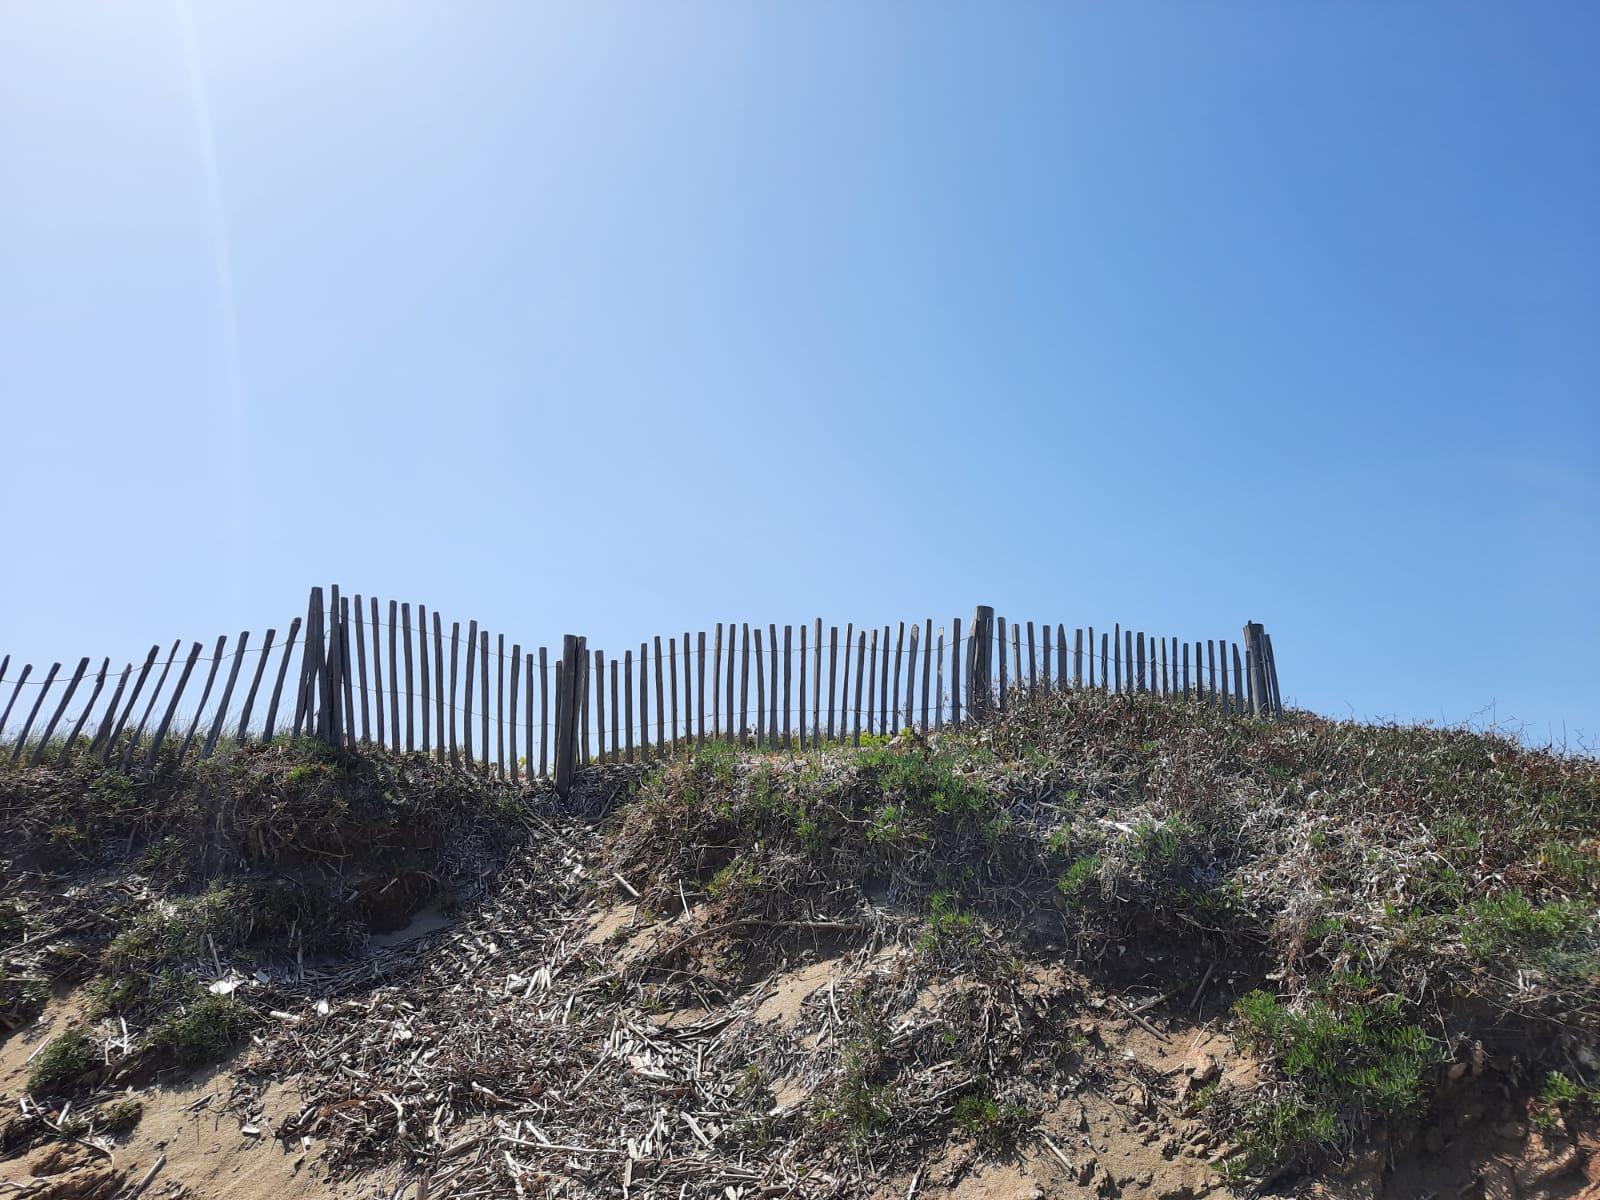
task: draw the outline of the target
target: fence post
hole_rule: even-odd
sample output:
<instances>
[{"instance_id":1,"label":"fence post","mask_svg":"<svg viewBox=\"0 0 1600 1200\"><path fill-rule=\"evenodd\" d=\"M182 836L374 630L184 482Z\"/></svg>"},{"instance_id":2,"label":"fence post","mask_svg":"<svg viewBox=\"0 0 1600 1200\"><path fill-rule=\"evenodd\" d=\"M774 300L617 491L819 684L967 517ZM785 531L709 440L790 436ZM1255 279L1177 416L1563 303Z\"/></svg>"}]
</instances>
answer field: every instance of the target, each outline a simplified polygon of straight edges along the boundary
<instances>
[{"instance_id":1,"label":"fence post","mask_svg":"<svg viewBox=\"0 0 1600 1200\"><path fill-rule=\"evenodd\" d=\"M1252 715L1270 714L1271 708L1265 680L1265 663L1263 649L1263 625L1248 621L1244 627L1244 637L1246 645L1248 663L1251 709Z\"/></svg>"},{"instance_id":2,"label":"fence post","mask_svg":"<svg viewBox=\"0 0 1600 1200\"><path fill-rule=\"evenodd\" d=\"M555 748L555 784L558 794L564 798L569 794L575 769L577 749L577 675L579 668L580 640L576 635L563 635L561 667L557 692L557 736Z\"/></svg>"},{"instance_id":3,"label":"fence post","mask_svg":"<svg viewBox=\"0 0 1600 1200\"><path fill-rule=\"evenodd\" d=\"M971 720L980 721L989 715L991 707L991 670L992 666L994 613L993 606L976 606L971 630L972 652L967 711Z\"/></svg>"}]
</instances>

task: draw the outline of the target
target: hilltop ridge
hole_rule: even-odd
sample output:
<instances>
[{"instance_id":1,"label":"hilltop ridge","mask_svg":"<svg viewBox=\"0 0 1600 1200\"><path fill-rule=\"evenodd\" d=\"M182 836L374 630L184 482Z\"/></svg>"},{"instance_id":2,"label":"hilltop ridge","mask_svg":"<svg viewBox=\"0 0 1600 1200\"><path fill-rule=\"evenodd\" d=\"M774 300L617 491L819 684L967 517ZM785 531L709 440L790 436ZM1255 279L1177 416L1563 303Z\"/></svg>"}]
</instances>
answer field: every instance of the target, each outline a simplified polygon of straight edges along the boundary
<instances>
[{"instance_id":1,"label":"hilltop ridge","mask_svg":"<svg viewBox=\"0 0 1600 1200\"><path fill-rule=\"evenodd\" d=\"M1023 700L990 724L795 754L710 742L650 763L588 767L564 801L545 783L513 785L411 754L337 752L307 740L228 748L206 762L173 761L148 783L82 766L0 769L7 863L0 922L0 1171L37 1195L110 1195L135 1185L175 1137L170 1097L215 1095L217 1155L240 1171L229 1181L164 1165L149 1186L259 1194L560 1195L1198 1195L1259 1190L1558 1198L1596 1188L1600 1070L1600 763L1477 732L1335 722L1297 711L1270 722L1148 696L1069 692Z\"/></svg>"}]
</instances>

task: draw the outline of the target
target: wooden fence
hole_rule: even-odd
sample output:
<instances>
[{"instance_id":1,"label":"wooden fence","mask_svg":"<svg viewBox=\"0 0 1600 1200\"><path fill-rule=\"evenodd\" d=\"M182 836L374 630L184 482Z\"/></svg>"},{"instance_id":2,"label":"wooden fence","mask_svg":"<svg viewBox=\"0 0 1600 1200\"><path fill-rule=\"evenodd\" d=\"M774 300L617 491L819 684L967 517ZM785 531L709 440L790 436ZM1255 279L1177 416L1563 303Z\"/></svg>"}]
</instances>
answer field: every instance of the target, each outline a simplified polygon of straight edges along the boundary
<instances>
[{"instance_id":1,"label":"wooden fence","mask_svg":"<svg viewBox=\"0 0 1600 1200\"><path fill-rule=\"evenodd\" d=\"M218 638L209 656L200 642L152 646L142 662L113 672L108 658L90 675L91 658L82 658L59 690L60 662L35 681L31 663L9 680L10 656L0 659L1 740L16 713L21 720L0 759L17 764L86 756L149 776L163 752L209 757L225 738L242 744L288 734L314 737L334 746L376 745L422 754L513 780L551 776L565 790L577 768L592 761L635 762L716 737L771 750L860 742L862 736L943 729L1003 711L1022 693L1072 688L1166 695L1269 718L1283 712L1271 639L1259 623L1246 623L1240 640L1185 640L1126 629L1009 622L981 606L965 627L960 617L936 628L932 619L867 627L775 624L717 623L710 630L649 639L618 654L590 648L583 637L567 635L556 656L467 622L467 630L420 605L344 595L312 588L306 615L252 643L250 633ZM192 709L183 706L195 676L204 675Z\"/></svg>"}]
</instances>

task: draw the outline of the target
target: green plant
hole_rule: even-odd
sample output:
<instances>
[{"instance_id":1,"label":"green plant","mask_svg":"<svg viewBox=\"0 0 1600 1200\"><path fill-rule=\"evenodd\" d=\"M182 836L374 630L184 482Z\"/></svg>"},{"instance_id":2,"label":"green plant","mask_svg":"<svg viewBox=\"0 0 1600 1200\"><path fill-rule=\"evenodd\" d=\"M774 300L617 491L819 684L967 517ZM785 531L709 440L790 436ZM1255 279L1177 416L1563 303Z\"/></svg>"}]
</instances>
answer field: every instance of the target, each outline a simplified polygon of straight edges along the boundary
<instances>
[{"instance_id":1,"label":"green plant","mask_svg":"<svg viewBox=\"0 0 1600 1200\"><path fill-rule=\"evenodd\" d=\"M51 1040L35 1060L27 1080L27 1091L32 1092L43 1092L58 1088L73 1081L88 1071L103 1064L104 1058L98 1045L80 1030L69 1030Z\"/></svg>"},{"instance_id":2,"label":"green plant","mask_svg":"<svg viewBox=\"0 0 1600 1200\"><path fill-rule=\"evenodd\" d=\"M944 946L974 947L977 943L974 916L960 909L956 893L949 889L939 889L934 892L930 900L929 912L925 928L918 942L918 948L926 953Z\"/></svg>"},{"instance_id":3,"label":"green plant","mask_svg":"<svg viewBox=\"0 0 1600 1200\"><path fill-rule=\"evenodd\" d=\"M214 883L201 895L177 899L143 911L109 943L106 958L109 968L119 973L153 970L161 966L209 955L213 944L220 952L236 943L246 933L252 917L247 892L241 885Z\"/></svg>"},{"instance_id":4,"label":"green plant","mask_svg":"<svg viewBox=\"0 0 1600 1200\"><path fill-rule=\"evenodd\" d=\"M1374 1116L1393 1117L1417 1113L1425 1100L1427 1076L1440 1061L1441 1050L1420 1025L1407 1020L1403 1003L1396 997L1338 1007L1328 1000L1315 999L1293 1009L1271 994L1257 989L1235 1004L1240 1041L1275 1064L1292 1085L1288 1092L1247 1111L1245 1123L1253 1168L1319 1152Z\"/></svg>"},{"instance_id":5,"label":"green plant","mask_svg":"<svg viewBox=\"0 0 1600 1200\"><path fill-rule=\"evenodd\" d=\"M1559 953L1570 939L1587 925L1590 918L1584 907L1575 901L1561 900L1541 905L1534 904L1519 890L1477 900L1466 909L1468 917L1462 932L1462 941L1469 952L1483 962L1510 961L1559 967L1563 965Z\"/></svg>"},{"instance_id":6,"label":"green plant","mask_svg":"<svg viewBox=\"0 0 1600 1200\"><path fill-rule=\"evenodd\" d=\"M1090 890L1098 881L1101 863L1098 855L1088 855L1074 860L1066 870L1057 878L1055 886L1060 893L1070 899L1081 899L1087 896Z\"/></svg>"},{"instance_id":7,"label":"green plant","mask_svg":"<svg viewBox=\"0 0 1600 1200\"><path fill-rule=\"evenodd\" d=\"M971 1135L984 1147L994 1152L1012 1149L1033 1122L1027 1107L1017 1103L997 1101L994 1097L991 1082L983 1078L976 1086L975 1090L964 1095L957 1101L953 1114L956 1125Z\"/></svg>"},{"instance_id":8,"label":"green plant","mask_svg":"<svg viewBox=\"0 0 1600 1200\"><path fill-rule=\"evenodd\" d=\"M150 1048L169 1053L182 1065L196 1065L220 1058L247 1033L254 1021L249 1010L232 997L202 992L193 999L166 1014L147 1031L145 1042Z\"/></svg>"}]
</instances>

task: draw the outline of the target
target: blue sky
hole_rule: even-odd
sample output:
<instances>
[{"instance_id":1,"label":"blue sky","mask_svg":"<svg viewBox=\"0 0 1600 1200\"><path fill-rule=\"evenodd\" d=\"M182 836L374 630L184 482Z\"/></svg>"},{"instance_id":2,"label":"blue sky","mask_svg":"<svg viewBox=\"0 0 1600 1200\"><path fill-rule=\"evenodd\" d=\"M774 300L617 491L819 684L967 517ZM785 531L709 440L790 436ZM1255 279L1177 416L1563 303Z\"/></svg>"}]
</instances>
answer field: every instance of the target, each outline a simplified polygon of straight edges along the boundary
<instances>
[{"instance_id":1,"label":"blue sky","mask_svg":"<svg viewBox=\"0 0 1600 1200\"><path fill-rule=\"evenodd\" d=\"M129 3L0 3L0 500L7 518L0 651L40 665L286 623L313 581L422 602L534 643L578 631L611 648L721 620L944 621L987 602L1011 617L1224 638L1255 618L1273 632L1286 698L1332 715L1526 724L1528 736L1594 740L1600 726L1600 10L1586 4L668 5Z\"/></svg>"}]
</instances>

